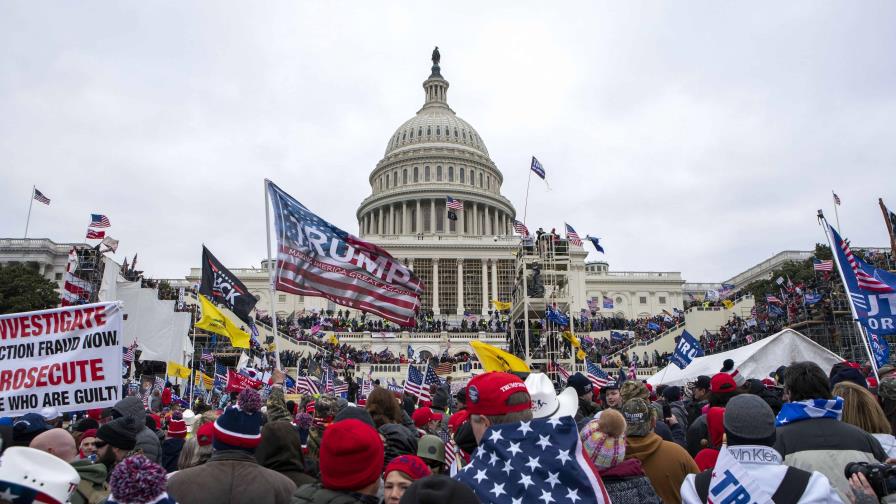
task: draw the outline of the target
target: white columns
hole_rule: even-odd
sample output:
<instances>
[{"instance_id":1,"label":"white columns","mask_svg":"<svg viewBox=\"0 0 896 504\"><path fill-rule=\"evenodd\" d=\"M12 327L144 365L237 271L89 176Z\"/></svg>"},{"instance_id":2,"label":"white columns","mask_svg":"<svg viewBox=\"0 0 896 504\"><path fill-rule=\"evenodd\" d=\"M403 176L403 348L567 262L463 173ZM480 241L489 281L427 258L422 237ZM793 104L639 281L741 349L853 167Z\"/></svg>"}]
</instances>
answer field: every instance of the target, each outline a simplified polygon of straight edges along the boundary
<instances>
[{"instance_id":1,"label":"white columns","mask_svg":"<svg viewBox=\"0 0 896 504\"><path fill-rule=\"evenodd\" d=\"M401 234L409 234L409 222L407 208L407 204L404 200L402 203L401 226Z\"/></svg>"},{"instance_id":2,"label":"white columns","mask_svg":"<svg viewBox=\"0 0 896 504\"><path fill-rule=\"evenodd\" d=\"M481 281L482 299L482 308L481 315L487 313L489 304L488 295L488 285L487 262L486 258L481 260L482 268L482 277Z\"/></svg>"},{"instance_id":3,"label":"white columns","mask_svg":"<svg viewBox=\"0 0 896 504\"><path fill-rule=\"evenodd\" d=\"M498 296L497 271L497 260L495 259L490 260L491 266L491 279L492 299L497 299L503 301L508 301L506 300L501 300Z\"/></svg>"},{"instance_id":4,"label":"white columns","mask_svg":"<svg viewBox=\"0 0 896 504\"><path fill-rule=\"evenodd\" d=\"M420 199L416 200L415 231L417 233L423 233L423 222L421 208L421 204Z\"/></svg>"},{"instance_id":5,"label":"white columns","mask_svg":"<svg viewBox=\"0 0 896 504\"><path fill-rule=\"evenodd\" d=\"M440 203L440 207L444 205L443 220L443 233L448 234L450 227L449 225L450 221L448 217L447 199L442 203Z\"/></svg>"},{"instance_id":6,"label":"white columns","mask_svg":"<svg viewBox=\"0 0 896 504\"><path fill-rule=\"evenodd\" d=\"M432 263L433 279L432 283L433 287L433 293L432 297L433 311L435 315L440 315L439 300L439 270L438 272L439 260L433 258Z\"/></svg>"},{"instance_id":7,"label":"white columns","mask_svg":"<svg viewBox=\"0 0 896 504\"><path fill-rule=\"evenodd\" d=\"M485 235L491 235L492 231L491 218L489 208L487 205L484 209L485 231Z\"/></svg>"},{"instance_id":8,"label":"white columns","mask_svg":"<svg viewBox=\"0 0 896 504\"><path fill-rule=\"evenodd\" d=\"M474 202L473 211L473 221L472 226L474 235L480 235L479 222L479 204Z\"/></svg>"},{"instance_id":9,"label":"white columns","mask_svg":"<svg viewBox=\"0 0 896 504\"><path fill-rule=\"evenodd\" d=\"M436 231L435 208L435 200L431 198L430 203L430 232L434 234Z\"/></svg>"},{"instance_id":10,"label":"white columns","mask_svg":"<svg viewBox=\"0 0 896 504\"><path fill-rule=\"evenodd\" d=\"M463 315L464 311L463 277L463 259L459 258L455 261L457 261L457 315Z\"/></svg>"},{"instance_id":11,"label":"white columns","mask_svg":"<svg viewBox=\"0 0 896 504\"><path fill-rule=\"evenodd\" d=\"M381 205L378 209L378 217L377 230L377 234L384 234L384 225L383 212L383 208Z\"/></svg>"}]
</instances>

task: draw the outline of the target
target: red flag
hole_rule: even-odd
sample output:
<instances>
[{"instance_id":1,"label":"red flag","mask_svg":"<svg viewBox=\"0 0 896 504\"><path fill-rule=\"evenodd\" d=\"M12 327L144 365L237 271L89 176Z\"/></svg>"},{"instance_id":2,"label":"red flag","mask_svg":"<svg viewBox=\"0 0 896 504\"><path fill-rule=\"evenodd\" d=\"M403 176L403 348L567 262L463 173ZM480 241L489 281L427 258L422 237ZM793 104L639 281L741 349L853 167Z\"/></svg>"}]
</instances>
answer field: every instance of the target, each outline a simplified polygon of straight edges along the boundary
<instances>
[{"instance_id":1,"label":"red flag","mask_svg":"<svg viewBox=\"0 0 896 504\"><path fill-rule=\"evenodd\" d=\"M86 236L86 239L103 239L105 236L105 231L103 230L96 230L88 228Z\"/></svg>"},{"instance_id":2,"label":"red flag","mask_svg":"<svg viewBox=\"0 0 896 504\"><path fill-rule=\"evenodd\" d=\"M247 388L261 389L264 385L262 381L245 376L235 372L232 370L228 370L227 384L224 391L228 393L233 392L238 392Z\"/></svg>"}]
</instances>

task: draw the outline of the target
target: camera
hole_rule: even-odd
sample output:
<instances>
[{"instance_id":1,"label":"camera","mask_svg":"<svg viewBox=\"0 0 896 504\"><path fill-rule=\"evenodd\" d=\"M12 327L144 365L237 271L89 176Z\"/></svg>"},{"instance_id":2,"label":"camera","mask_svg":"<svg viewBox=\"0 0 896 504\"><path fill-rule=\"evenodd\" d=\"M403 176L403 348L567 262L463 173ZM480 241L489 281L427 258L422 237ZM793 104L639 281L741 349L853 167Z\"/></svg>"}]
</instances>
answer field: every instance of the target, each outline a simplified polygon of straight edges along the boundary
<instances>
[{"instance_id":1,"label":"camera","mask_svg":"<svg viewBox=\"0 0 896 504\"><path fill-rule=\"evenodd\" d=\"M864 462L851 462L846 465L845 470L845 475L848 480L854 474L860 473L863 474L880 499L892 493L896 492L896 467L885 464Z\"/></svg>"}]
</instances>

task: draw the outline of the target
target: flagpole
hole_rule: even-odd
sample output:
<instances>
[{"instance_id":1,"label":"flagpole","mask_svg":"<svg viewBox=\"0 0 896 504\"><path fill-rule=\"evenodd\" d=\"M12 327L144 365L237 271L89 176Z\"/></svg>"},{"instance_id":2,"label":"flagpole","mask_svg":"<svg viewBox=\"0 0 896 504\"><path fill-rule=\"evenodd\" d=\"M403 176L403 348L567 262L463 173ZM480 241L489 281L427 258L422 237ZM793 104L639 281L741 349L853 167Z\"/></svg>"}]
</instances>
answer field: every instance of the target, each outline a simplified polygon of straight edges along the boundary
<instances>
[{"instance_id":1,"label":"flagpole","mask_svg":"<svg viewBox=\"0 0 896 504\"><path fill-rule=\"evenodd\" d=\"M269 281L269 290L272 327L274 335L274 342L275 364L276 368L280 369L279 345L277 343L277 338L279 335L277 325L277 317L274 300L275 293L274 284L274 277L275 269L272 260L271 240L270 231L270 198L268 188L269 180L265 179L264 184L265 204L266 226L266 240L268 257Z\"/></svg>"},{"instance_id":2,"label":"flagpole","mask_svg":"<svg viewBox=\"0 0 896 504\"><path fill-rule=\"evenodd\" d=\"M842 232L840 227L838 210L839 202L836 200L840 198L832 191L832 193L835 197L834 204L835 218L837 225L837 231L842 237Z\"/></svg>"},{"instance_id":3,"label":"flagpole","mask_svg":"<svg viewBox=\"0 0 896 504\"><path fill-rule=\"evenodd\" d=\"M875 376L879 381L877 362L872 352L867 338L867 334L859 320L849 287L845 278L844 265L840 264L839 256L836 251L833 238L830 233L829 227L822 213L819 209L819 222L823 223L826 236L832 251L833 259L837 263L837 267L849 304L854 323L855 323L863 344L870 359L870 362Z\"/></svg>"},{"instance_id":4,"label":"flagpole","mask_svg":"<svg viewBox=\"0 0 896 504\"><path fill-rule=\"evenodd\" d=\"M192 315L193 323L192 340L193 352L191 358L191 381L189 406L192 410L193 405L193 401L195 385L195 358L196 348L195 344L196 332L195 322L196 324L195 315L195 311Z\"/></svg>"},{"instance_id":5,"label":"flagpole","mask_svg":"<svg viewBox=\"0 0 896 504\"><path fill-rule=\"evenodd\" d=\"M524 320L525 353L525 361L528 366L531 366L530 357L529 327L528 308L529 308L527 286L527 265L524 257L523 262L523 272L522 276ZM520 250L524 254L524 250Z\"/></svg>"},{"instance_id":6,"label":"flagpole","mask_svg":"<svg viewBox=\"0 0 896 504\"><path fill-rule=\"evenodd\" d=\"M530 184L531 184L531 177L532 171L530 168L528 177L526 195L524 203L524 217L523 221L524 225L526 223L527 211L528 200Z\"/></svg>"},{"instance_id":7,"label":"flagpole","mask_svg":"<svg viewBox=\"0 0 896 504\"><path fill-rule=\"evenodd\" d=\"M890 238L891 246L891 251L894 255L894 258L896 258L896 236L893 235L896 231L893 227L895 223L891 223L890 217L887 209L882 199L883 198L879 198L879 205L883 214L885 220L885 224Z\"/></svg>"},{"instance_id":8,"label":"flagpole","mask_svg":"<svg viewBox=\"0 0 896 504\"><path fill-rule=\"evenodd\" d=\"M33 204L36 187L37 186L33 186L32 193L29 204L29 208L26 220L26 226L24 236L27 240L27 235L30 223L30 217Z\"/></svg>"}]
</instances>

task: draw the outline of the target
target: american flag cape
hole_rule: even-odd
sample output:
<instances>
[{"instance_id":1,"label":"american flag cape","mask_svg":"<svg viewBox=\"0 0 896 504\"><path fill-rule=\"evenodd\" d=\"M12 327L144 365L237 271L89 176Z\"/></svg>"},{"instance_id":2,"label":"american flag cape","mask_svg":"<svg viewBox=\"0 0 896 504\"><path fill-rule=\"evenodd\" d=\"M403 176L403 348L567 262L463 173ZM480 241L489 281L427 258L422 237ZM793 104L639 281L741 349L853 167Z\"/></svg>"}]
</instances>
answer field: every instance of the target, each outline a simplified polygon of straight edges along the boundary
<instances>
[{"instance_id":1,"label":"american flag cape","mask_svg":"<svg viewBox=\"0 0 896 504\"><path fill-rule=\"evenodd\" d=\"M487 430L470 462L455 478L472 488L482 503L518 504L539 502L546 503L609 503L610 499L605 490L595 468L584 454L575 421L572 416L496 425Z\"/></svg>"},{"instance_id":2,"label":"american flag cape","mask_svg":"<svg viewBox=\"0 0 896 504\"><path fill-rule=\"evenodd\" d=\"M414 326L416 314L420 307L420 296L425 286L413 272L383 249L356 237L323 220L271 182L267 181L268 192L272 202L278 247L275 275L275 289L297 295L320 296L347 307L366 311L403 326Z\"/></svg>"},{"instance_id":3,"label":"american flag cape","mask_svg":"<svg viewBox=\"0 0 896 504\"><path fill-rule=\"evenodd\" d=\"M417 397L421 400L430 400L429 386L424 383L424 375L417 368L412 365L409 365L407 378L404 385L404 392L409 393Z\"/></svg>"}]
</instances>

